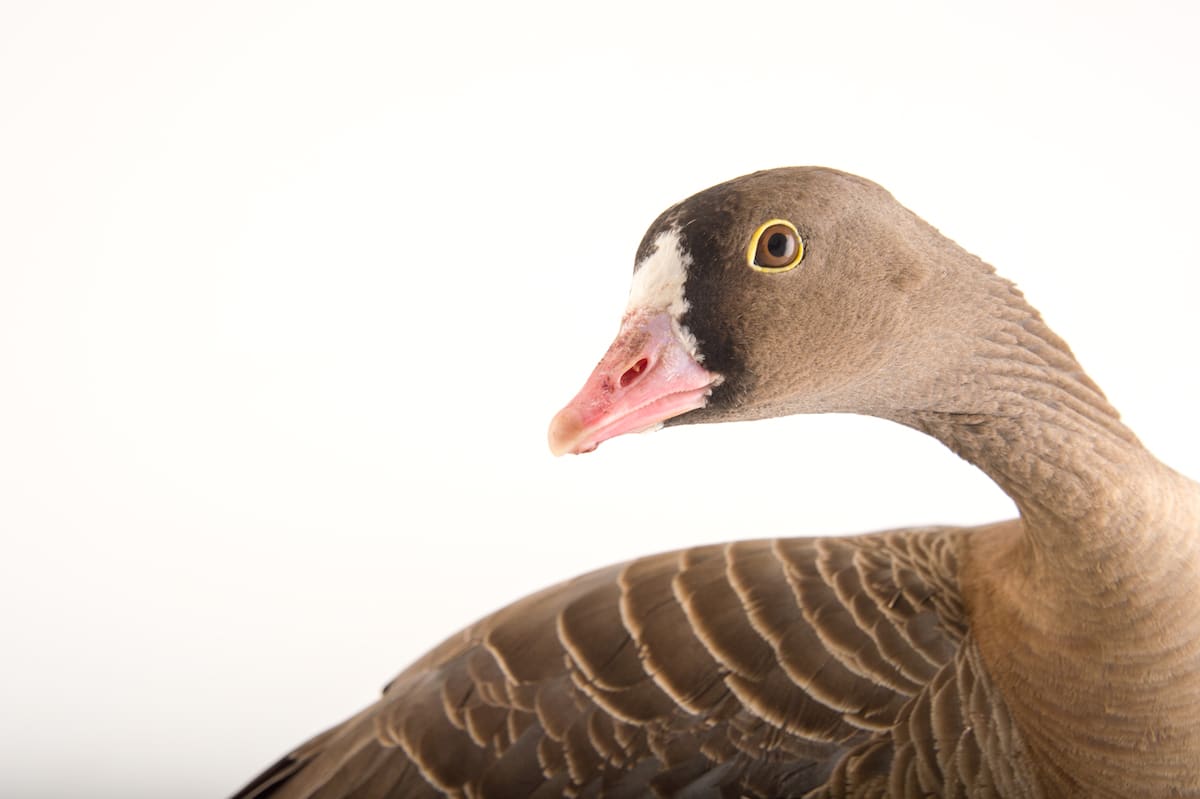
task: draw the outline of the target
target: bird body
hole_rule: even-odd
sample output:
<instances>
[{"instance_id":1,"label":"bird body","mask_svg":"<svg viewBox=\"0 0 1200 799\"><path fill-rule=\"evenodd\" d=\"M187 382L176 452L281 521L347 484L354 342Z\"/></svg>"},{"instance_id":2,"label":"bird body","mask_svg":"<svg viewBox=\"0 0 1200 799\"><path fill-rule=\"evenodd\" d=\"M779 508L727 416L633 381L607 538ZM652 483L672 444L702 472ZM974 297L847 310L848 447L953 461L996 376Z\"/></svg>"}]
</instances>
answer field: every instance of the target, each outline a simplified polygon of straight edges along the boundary
<instances>
[{"instance_id":1,"label":"bird body","mask_svg":"<svg viewBox=\"0 0 1200 799\"><path fill-rule=\"evenodd\" d=\"M824 168L792 168L752 174L714 187L670 208L652 225L639 249L630 303L616 340L578 396L551 423L550 446L557 452L588 452L612 436L664 425L756 419L802 412L857 412L890 419L930 434L989 475L1017 503L1020 518L979 528L921 528L842 538L750 540L660 554L600 570L532 595L476 623L408 667L370 708L302 746L245 788L238 797L596 796L611 797L1200 796L1200 487L1150 456L1020 291L866 180Z\"/></svg>"}]
</instances>

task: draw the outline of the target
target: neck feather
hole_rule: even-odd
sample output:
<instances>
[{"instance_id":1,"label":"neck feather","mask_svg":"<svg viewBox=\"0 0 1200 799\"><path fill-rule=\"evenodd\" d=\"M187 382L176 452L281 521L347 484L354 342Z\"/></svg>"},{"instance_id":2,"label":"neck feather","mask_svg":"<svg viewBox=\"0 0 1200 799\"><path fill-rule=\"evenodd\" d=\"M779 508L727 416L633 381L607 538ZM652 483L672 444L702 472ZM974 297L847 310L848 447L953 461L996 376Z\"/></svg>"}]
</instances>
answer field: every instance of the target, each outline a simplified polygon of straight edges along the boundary
<instances>
[{"instance_id":1,"label":"neck feather","mask_svg":"<svg viewBox=\"0 0 1200 799\"><path fill-rule=\"evenodd\" d=\"M1022 518L1010 535L972 538L963 573L964 599L972 618L972 630L1052 795L1164 796L1184 784L1200 792L1200 615L1200 493L1196 485L1158 462L1130 432L1066 347L1013 290L997 325L983 326L958 377L940 380L936 405L893 415L899 421L930 434L990 475L1018 505ZM1141 773L1136 785L1121 781Z\"/></svg>"},{"instance_id":2,"label":"neck feather","mask_svg":"<svg viewBox=\"0 0 1200 799\"><path fill-rule=\"evenodd\" d=\"M1175 474L1155 460L1122 421L1096 384L1085 374L1065 343L1052 332L1012 285L994 276L991 281L994 304L990 324L980 324L956 370L939 378L930 394L935 398L923 406L889 414L895 420L930 434L989 475L1018 505L1030 543L1043 558L1080 563L1099 551L1124 544L1137 549L1149 527L1166 521L1162 513L1170 504L1163 492L1175 485ZM1170 523L1156 528L1168 533Z\"/></svg>"}]
</instances>

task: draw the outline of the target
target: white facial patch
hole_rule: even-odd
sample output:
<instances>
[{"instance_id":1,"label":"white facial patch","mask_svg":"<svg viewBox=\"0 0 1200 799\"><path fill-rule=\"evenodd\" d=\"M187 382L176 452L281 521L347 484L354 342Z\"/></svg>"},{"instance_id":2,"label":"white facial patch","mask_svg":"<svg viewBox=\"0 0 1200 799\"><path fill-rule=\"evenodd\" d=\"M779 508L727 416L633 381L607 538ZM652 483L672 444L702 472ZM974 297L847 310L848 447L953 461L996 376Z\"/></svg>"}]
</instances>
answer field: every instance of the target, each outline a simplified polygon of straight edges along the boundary
<instances>
[{"instance_id":1,"label":"white facial patch","mask_svg":"<svg viewBox=\"0 0 1200 799\"><path fill-rule=\"evenodd\" d=\"M684 294L684 289L688 270L692 264L691 256L683 249L679 229L673 226L663 231L655 238L653 251L637 265L632 282L625 317L637 311L667 311L673 322L676 335L691 356L699 362L703 359L694 336L680 321L690 306Z\"/></svg>"}]
</instances>

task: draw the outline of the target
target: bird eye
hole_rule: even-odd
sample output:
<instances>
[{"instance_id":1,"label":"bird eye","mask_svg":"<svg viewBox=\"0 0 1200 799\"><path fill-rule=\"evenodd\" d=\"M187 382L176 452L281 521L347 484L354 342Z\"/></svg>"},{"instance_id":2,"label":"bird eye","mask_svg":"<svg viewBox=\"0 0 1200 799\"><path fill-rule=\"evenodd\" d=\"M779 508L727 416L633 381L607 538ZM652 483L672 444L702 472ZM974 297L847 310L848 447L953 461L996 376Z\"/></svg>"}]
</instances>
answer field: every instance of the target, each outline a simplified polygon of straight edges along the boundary
<instances>
[{"instance_id":1,"label":"bird eye","mask_svg":"<svg viewBox=\"0 0 1200 799\"><path fill-rule=\"evenodd\" d=\"M797 229L790 222L780 219L772 219L760 225L751 238L747 252L747 262L754 270L771 273L775 273L787 271L797 266L803 258L803 243Z\"/></svg>"}]
</instances>

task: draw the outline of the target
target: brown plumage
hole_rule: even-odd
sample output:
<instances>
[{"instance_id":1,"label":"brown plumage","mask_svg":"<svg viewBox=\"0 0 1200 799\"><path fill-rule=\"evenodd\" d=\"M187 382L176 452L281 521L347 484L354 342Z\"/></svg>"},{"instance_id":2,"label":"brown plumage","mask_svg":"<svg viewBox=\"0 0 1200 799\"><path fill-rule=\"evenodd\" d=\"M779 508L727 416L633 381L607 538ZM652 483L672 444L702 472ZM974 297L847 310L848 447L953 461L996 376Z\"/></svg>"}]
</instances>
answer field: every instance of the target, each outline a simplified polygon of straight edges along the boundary
<instances>
[{"instance_id":1,"label":"brown plumage","mask_svg":"<svg viewBox=\"0 0 1200 799\"><path fill-rule=\"evenodd\" d=\"M710 189L664 212L644 238L623 330L581 393L553 422L550 440L555 451L587 452L608 437L658 424L754 419L800 412L851 411L891 419L932 435L991 476L1018 504L1020 519L979 528L925 528L838 539L753 540L666 553L603 569L531 596L462 631L404 671L373 706L298 748L240 792L237 797L617 797L1200 796L1200 488L1155 460L1126 428L1066 348L1015 288L867 181L828 169L796 168L753 174Z\"/></svg>"}]
</instances>

